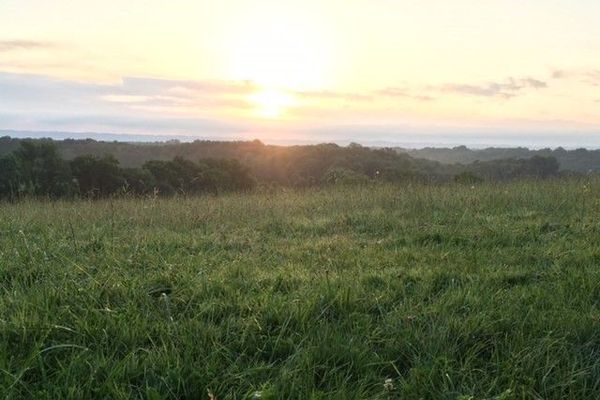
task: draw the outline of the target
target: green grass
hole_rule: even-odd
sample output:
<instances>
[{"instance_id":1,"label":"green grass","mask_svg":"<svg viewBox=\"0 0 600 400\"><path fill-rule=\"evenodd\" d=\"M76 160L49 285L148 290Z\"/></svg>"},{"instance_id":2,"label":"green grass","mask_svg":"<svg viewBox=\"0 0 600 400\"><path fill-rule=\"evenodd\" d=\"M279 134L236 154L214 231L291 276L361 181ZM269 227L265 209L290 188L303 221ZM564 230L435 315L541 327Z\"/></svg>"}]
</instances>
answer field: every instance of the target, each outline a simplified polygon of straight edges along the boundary
<instances>
[{"instance_id":1,"label":"green grass","mask_svg":"<svg viewBox=\"0 0 600 400\"><path fill-rule=\"evenodd\" d=\"M64 202L25 201L19 204L0 204L0 393L9 399L166 398L209 399L209 391L220 400L252 398L257 390L266 399L595 399L600 398L600 181L567 180L475 186L376 186L191 198ZM158 286L172 289L168 297L148 295Z\"/></svg>"}]
</instances>

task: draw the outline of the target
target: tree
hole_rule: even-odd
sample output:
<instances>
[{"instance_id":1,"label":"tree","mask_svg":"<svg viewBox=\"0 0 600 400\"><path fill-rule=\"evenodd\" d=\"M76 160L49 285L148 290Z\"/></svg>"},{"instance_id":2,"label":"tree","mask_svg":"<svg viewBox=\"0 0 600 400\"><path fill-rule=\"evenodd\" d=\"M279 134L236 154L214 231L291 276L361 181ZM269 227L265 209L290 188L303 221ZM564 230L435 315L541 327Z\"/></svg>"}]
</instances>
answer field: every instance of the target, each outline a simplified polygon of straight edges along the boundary
<instances>
[{"instance_id":1,"label":"tree","mask_svg":"<svg viewBox=\"0 0 600 400\"><path fill-rule=\"evenodd\" d=\"M114 156L108 155L101 158L89 155L77 157L70 162L71 171L77 183L80 194L95 197L104 197L113 194L119 190L123 189L125 185L125 180L121 169L117 160Z\"/></svg>"},{"instance_id":2,"label":"tree","mask_svg":"<svg viewBox=\"0 0 600 400\"><path fill-rule=\"evenodd\" d=\"M143 168L149 171L153 176L156 182L157 187L161 193L168 194L173 194L177 192L182 193L196 193L201 191L202 186L198 179L201 175L199 166L192 162L181 157L177 157L170 161L150 161L144 164Z\"/></svg>"},{"instance_id":3,"label":"tree","mask_svg":"<svg viewBox=\"0 0 600 400\"><path fill-rule=\"evenodd\" d=\"M199 162L201 173L201 177L200 181L205 188L213 192L249 190L255 186L255 180L251 175L249 169L236 160L218 159L206 159Z\"/></svg>"},{"instance_id":4,"label":"tree","mask_svg":"<svg viewBox=\"0 0 600 400\"><path fill-rule=\"evenodd\" d=\"M123 178L125 183L124 188L126 192L134 194L147 194L154 190L156 186L156 181L153 175L146 169L131 168L127 168L122 170Z\"/></svg>"},{"instance_id":5,"label":"tree","mask_svg":"<svg viewBox=\"0 0 600 400\"><path fill-rule=\"evenodd\" d=\"M559 164L555 157L551 157L535 156L529 159L524 167L526 175L531 176L542 178L546 178L552 176L557 176L559 169Z\"/></svg>"},{"instance_id":6,"label":"tree","mask_svg":"<svg viewBox=\"0 0 600 400\"><path fill-rule=\"evenodd\" d=\"M37 196L43 196L58 197L72 194L74 190L74 186L68 163L65 162L59 155L54 144L50 141L32 142L34 141L22 141L19 149L13 153L18 165L20 184L20 193Z\"/></svg>"},{"instance_id":7,"label":"tree","mask_svg":"<svg viewBox=\"0 0 600 400\"><path fill-rule=\"evenodd\" d=\"M14 155L8 155L0 158L0 198L12 200L18 196L20 188L19 186L21 180L18 162Z\"/></svg>"}]
</instances>

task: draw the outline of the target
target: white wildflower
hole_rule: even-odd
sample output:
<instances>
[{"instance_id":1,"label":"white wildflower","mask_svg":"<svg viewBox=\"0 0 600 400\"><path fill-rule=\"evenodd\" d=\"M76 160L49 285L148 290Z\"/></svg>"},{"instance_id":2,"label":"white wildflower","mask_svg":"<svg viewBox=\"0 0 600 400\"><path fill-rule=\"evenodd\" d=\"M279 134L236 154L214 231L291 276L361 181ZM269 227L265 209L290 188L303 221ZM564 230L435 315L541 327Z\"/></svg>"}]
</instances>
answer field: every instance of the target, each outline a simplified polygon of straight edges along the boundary
<instances>
[{"instance_id":1,"label":"white wildflower","mask_svg":"<svg viewBox=\"0 0 600 400\"><path fill-rule=\"evenodd\" d=\"M393 379L389 378L385 379L385 380L383 385L385 390L389 392L393 391L395 388L394 384Z\"/></svg>"}]
</instances>

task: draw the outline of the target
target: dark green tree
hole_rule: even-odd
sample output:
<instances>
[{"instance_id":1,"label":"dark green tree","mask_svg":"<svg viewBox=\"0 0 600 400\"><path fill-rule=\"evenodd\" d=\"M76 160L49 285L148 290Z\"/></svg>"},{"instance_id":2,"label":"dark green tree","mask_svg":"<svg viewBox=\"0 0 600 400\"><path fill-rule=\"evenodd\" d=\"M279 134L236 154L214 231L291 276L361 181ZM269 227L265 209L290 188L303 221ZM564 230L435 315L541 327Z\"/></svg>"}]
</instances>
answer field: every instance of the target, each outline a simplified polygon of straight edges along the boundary
<instances>
[{"instance_id":1,"label":"dark green tree","mask_svg":"<svg viewBox=\"0 0 600 400\"><path fill-rule=\"evenodd\" d=\"M74 192L75 186L70 171L69 164L60 157L54 144L49 141L22 141L19 148L14 152L14 156L17 162L19 173L19 194L38 196L60 197L70 195Z\"/></svg>"},{"instance_id":2,"label":"dark green tree","mask_svg":"<svg viewBox=\"0 0 600 400\"><path fill-rule=\"evenodd\" d=\"M147 194L152 192L156 186L156 181L153 175L147 169L127 168L122 170L123 177L125 184L124 186L125 192L133 194Z\"/></svg>"},{"instance_id":3,"label":"dark green tree","mask_svg":"<svg viewBox=\"0 0 600 400\"><path fill-rule=\"evenodd\" d=\"M126 183L122 170L119 166L119 162L114 156L108 155L100 158L90 155L77 157L70 162L71 170L77 184L80 194L92 197L104 197L115 193L123 189Z\"/></svg>"},{"instance_id":4,"label":"dark green tree","mask_svg":"<svg viewBox=\"0 0 600 400\"><path fill-rule=\"evenodd\" d=\"M12 200L19 196L21 179L18 161L15 156L11 154L0 158L0 198Z\"/></svg>"}]
</instances>

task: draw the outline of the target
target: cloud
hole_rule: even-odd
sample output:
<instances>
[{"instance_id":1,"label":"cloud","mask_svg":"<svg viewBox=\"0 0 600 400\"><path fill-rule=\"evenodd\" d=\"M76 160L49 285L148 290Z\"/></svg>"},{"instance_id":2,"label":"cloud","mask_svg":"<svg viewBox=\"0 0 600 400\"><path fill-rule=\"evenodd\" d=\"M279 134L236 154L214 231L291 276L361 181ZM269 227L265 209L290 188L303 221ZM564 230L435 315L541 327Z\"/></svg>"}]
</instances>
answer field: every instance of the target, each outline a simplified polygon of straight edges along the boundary
<instances>
[{"instance_id":1,"label":"cloud","mask_svg":"<svg viewBox=\"0 0 600 400\"><path fill-rule=\"evenodd\" d=\"M593 86L600 86L600 70L591 70L586 73L586 83L587 83Z\"/></svg>"},{"instance_id":2,"label":"cloud","mask_svg":"<svg viewBox=\"0 0 600 400\"><path fill-rule=\"evenodd\" d=\"M553 70L552 76L551 74L552 79L562 79L570 77L571 75L570 73L564 70L555 70L554 72Z\"/></svg>"},{"instance_id":3,"label":"cloud","mask_svg":"<svg viewBox=\"0 0 600 400\"><path fill-rule=\"evenodd\" d=\"M51 129L121 130L145 132L167 132L186 133L232 131L237 129L236 124L227 124L210 118L225 110L246 108L251 107L243 94L252 90L252 85L245 82L168 80L127 77L115 84L104 84L57 79L42 75L0 72L0 112L11 119L3 119L0 128Z\"/></svg>"},{"instance_id":4,"label":"cloud","mask_svg":"<svg viewBox=\"0 0 600 400\"><path fill-rule=\"evenodd\" d=\"M525 78L520 80L523 87L528 87L536 89L541 89L546 88L549 86L546 82L539 80L531 78Z\"/></svg>"},{"instance_id":5,"label":"cloud","mask_svg":"<svg viewBox=\"0 0 600 400\"><path fill-rule=\"evenodd\" d=\"M543 81L531 78L523 78L519 79L509 78L503 82L491 82L477 85L471 84L458 84L452 83L443 85L439 88L442 92L474 96L489 97L494 97L508 99L521 95L525 89L542 89L548 87L547 83Z\"/></svg>"},{"instance_id":6,"label":"cloud","mask_svg":"<svg viewBox=\"0 0 600 400\"><path fill-rule=\"evenodd\" d=\"M251 93L255 91L256 87L253 83L246 81L224 81L210 80L204 81L182 80L176 80L149 78L131 77L126 77L122 79L122 84L115 89L124 93L147 94L163 94L170 93L175 94L180 97L192 97L209 93L214 94L242 95Z\"/></svg>"},{"instance_id":7,"label":"cloud","mask_svg":"<svg viewBox=\"0 0 600 400\"><path fill-rule=\"evenodd\" d=\"M121 130L143 132L151 131L156 132L183 133L199 133L206 132L222 134L241 132L245 130L243 126L238 124L228 123L210 119L177 117L166 117L156 116L152 117L128 116L123 115L119 116L87 114L86 115L58 117L47 117L36 120L44 126L59 129L71 129L83 126L89 126L98 127L98 129Z\"/></svg>"},{"instance_id":8,"label":"cloud","mask_svg":"<svg viewBox=\"0 0 600 400\"><path fill-rule=\"evenodd\" d=\"M0 128L37 130L104 131L157 134L176 133L201 135L215 133L237 134L255 129L263 129L271 125L261 123L252 117L252 113L238 111L256 108L247 95L262 89L251 82L241 81L198 80L180 80L137 77L125 77L113 83L98 83L58 79L43 75L0 72ZM548 86L547 82L529 77L519 79L511 78L501 81L476 84L470 83L452 83L441 85L418 86L400 85L360 92L328 91L290 91L299 101L290 111L298 122L304 114L312 121L326 121L335 118L356 122L380 120L382 113L372 113L372 107L378 101L395 98L419 101L431 101L441 98L445 94L498 98L509 98L521 95L528 91L542 89ZM388 120L408 121L411 117L409 113L396 115ZM373 129L373 136L382 135L385 130L384 126ZM314 108L301 108L309 104ZM338 107L337 102L345 107Z\"/></svg>"},{"instance_id":9,"label":"cloud","mask_svg":"<svg viewBox=\"0 0 600 400\"><path fill-rule=\"evenodd\" d=\"M306 98L329 100L358 101L360 102L372 100L372 95L365 93L354 93L342 92L328 91L296 91L291 94Z\"/></svg>"},{"instance_id":10,"label":"cloud","mask_svg":"<svg viewBox=\"0 0 600 400\"><path fill-rule=\"evenodd\" d=\"M545 81L527 77L516 79L511 77L504 81L496 82L489 82L480 84L462 83L450 83L439 85L431 85L422 87L394 86L388 87L374 92L376 95L389 97L404 98L426 102L436 100L440 92L449 94L475 96L480 97L500 98L509 99L521 95L526 89L543 89L549 86Z\"/></svg>"},{"instance_id":11,"label":"cloud","mask_svg":"<svg viewBox=\"0 0 600 400\"><path fill-rule=\"evenodd\" d=\"M146 102L151 98L146 96L132 95L107 95L99 97L104 101L118 103L142 103Z\"/></svg>"},{"instance_id":12,"label":"cloud","mask_svg":"<svg viewBox=\"0 0 600 400\"><path fill-rule=\"evenodd\" d=\"M156 107L179 108L185 107L228 108L249 108L248 102L243 98L256 91L256 86L249 82L173 80L149 78L124 77L120 85L112 85L109 90L109 94L99 97L104 101L136 106Z\"/></svg>"},{"instance_id":13,"label":"cloud","mask_svg":"<svg viewBox=\"0 0 600 400\"><path fill-rule=\"evenodd\" d=\"M552 79L566 79L582 77L593 78L600 78L600 70L580 68L581 69L559 70L554 70L552 74Z\"/></svg>"},{"instance_id":14,"label":"cloud","mask_svg":"<svg viewBox=\"0 0 600 400\"><path fill-rule=\"evenodd\" d=\"M409 90L405 88L395 87L389 87L376 92L380 95L391 97L401 97L408 98L421 101L431 101L436 99L433 96L420 94L416 95Z\"/></svg>"},{"instance_id":15,"label":"cloud","mask_svg":"<svg viewBox=\"0 0 600 400\"><path fill-rule=\"evenodd\" d=\"M325 91L305 92L294 92L294 94L304 97L322 99L335 99L358 102L363 101L370 101L378 97L402 98L425 102L436 101L438 92L485 97L492 97L509 99L521 95L526 89L543 89L548 87L547 82L529 77L519 78L520 79L510 78L502 82L492 82L481 84L450 83L437 86L416 87L398 86L392 86L381 89L363 93L352 93Z\"/></svg>"},{"instance_id":16,"label":"cloud","mask_svg":"<svg viewBox=\"0 0 600 400\"><path fill-rule=\"evenodd\" d=\"M557 80L564 79L578 79L582 83L589 85L596 86L600 86L600 69L580 68L582 69L560 70L555 70L552 74L552 78Z\"/></svg>"},{"instance_id":17,"label":"cloud","mask_svg":"<svg viewBox=\"0 0 600 400\"><path fill-rule=\"evenodd\" d=\"M84 108L88 105L103 107L124 107L142 105L173 107L191 106L212 108L219 107L229 107L238 108L248 106L242 98L256 90L254 86L247 82L170 80L132 77L125 77L117 84L103 84L56 79L43 75L0 72L0 92L10 95L0 97L0 107L13 108L22 104L29 108L38 106L48 108L61 108L68 104L75 104Z\"/></svg>"},{"instance_id":18,"label":"cloud","mask_svg":"<svg viewBox=\"0 0 600 400\"><path fill-rule=\"evenodd\" d=\"M435 100L434 96L413 93L408 89L396 87L389 87L383 89L368 91L361 93L345 92L331 91L327 90L319 91L295 91L291 92L292 95L311 100L329 100L334 101L336 100L348 102L369 102L382 96L389 97L402 97L422 101L428 101Z\"/></svg>"},{"instance_id":19,"label":"cloud","mask_svg":"<svg viewBox=\"0 0 600 400\"><path fill-rule=\"evenodd\" d=\"M24 40L0 40L0 52L5 52L23 50L34 50L55 47L55 45L51 43L42 41Z\"/></svg>"}]
</instances>

